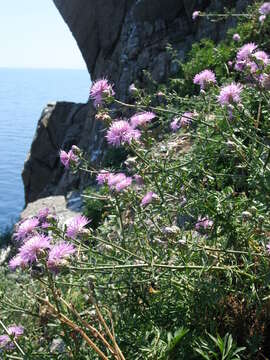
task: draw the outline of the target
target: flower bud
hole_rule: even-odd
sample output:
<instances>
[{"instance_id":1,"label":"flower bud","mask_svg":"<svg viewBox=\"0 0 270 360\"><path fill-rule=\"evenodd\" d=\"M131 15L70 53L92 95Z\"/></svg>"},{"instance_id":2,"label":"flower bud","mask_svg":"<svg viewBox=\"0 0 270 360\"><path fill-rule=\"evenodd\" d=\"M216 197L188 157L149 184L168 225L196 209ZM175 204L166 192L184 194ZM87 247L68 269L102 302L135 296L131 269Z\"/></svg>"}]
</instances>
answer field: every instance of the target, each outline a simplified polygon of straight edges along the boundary
<instances>
[{"instance_id":1,"label":"flower bud","mask_svg":"<svg viewBox=\"0 0 270 360\"><path fill-rule=\"evenodd\" d=\"M270 90L270 75L268 75L264 74L261 83L264 89L269 90Z\"/></svg>"},{"instance_id":2,"label":"flower bud","mask_svg":"<svg viewBox=\"0 0 270 360\"><path fill-rule=\"evenodd\" d=\"M252 214L251 213L247 211L243 211L242 213L242 217L243 221L246 221L252 218Z\"/></svg>"},{"instance_id":3,"label":"flower bud","mask_svg":"<svg viewBox=\"0 0 270 360\"><path fill-rule=\"evenodd\" d=\"M78 146L74 145L72 145L71 149L74 154L76 155L80 155L81 151L81 150Z\"/></svg>"},{"instance_id":4,"label":"flower bud","mask_svg":"<svg viewBox=\"0 0 270 360\"><path fill-rule=\"evenodd\" d=\"M134 94L138 92L138 90L133 82L129 87L129 92L130 94Z\"/></svg>"},{"instance_id":5,"label":"flower bud","mask_svg":"<svg viewBox=\"0 0 270 360\"><path fill-rule=\"evenodd\" d=\"M258 222L263 223L264 221L264 217L261 215L259 215L258 218Z\"/></svg>"},{"instance_id":6,"label":"flower bud","mask_svg":"<svg viewBox=\"0 0 270 360\"><path fill-rule=\"evenodd\" d=\"M177 226L174 225L169 227L168 226L163 228L162 231L163 234L169 236L169 237L173 237L179 233L180 232L180 228Z\"/></svg>"},{"instance_id":7,"label":"flower bud","mask_svg":"<svg viewBox=\"0 0 270 360\"><path fill-rule=\"evenodd\" d=\"M233 142L229 140L228 140L226 144L228 149L230 150L234 150L236 148L236 144Z\"/></svg>"},{"instance_id":8,"label":"flower bud","mask_svg":"<svg viewBox=\"0 0 270 360\"><path fill-rule=\"evenodd\" d=\"M253 205L250 209L250 211L253 215L256 214L257 210L258 209L254 206Z\"/></svg>"},{"instance_id":9,"label":"flower bud","mask_svg":"<svg viewBox=\"0 0 270 360\"><path fill-rule=\"evenodd\" d=\"M130 158L126 158L128 159L124 162L126 166L131 167L135 165L136 165L137 159L137 157L128 157Z\"/></svg>"}]
</instances>

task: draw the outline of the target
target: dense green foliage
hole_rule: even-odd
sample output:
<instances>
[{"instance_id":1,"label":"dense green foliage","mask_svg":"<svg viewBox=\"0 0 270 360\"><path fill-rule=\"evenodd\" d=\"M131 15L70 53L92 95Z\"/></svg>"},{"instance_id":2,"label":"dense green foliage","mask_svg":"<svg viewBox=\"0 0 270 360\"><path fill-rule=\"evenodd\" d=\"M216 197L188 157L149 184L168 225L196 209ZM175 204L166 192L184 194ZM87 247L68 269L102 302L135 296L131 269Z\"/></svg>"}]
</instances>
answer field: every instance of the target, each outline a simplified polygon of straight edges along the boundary
<instances>
[{"instance_id":1,"label":"dense green foliage","mask_svg":"<svg viewBox=\"0 0 270 360\"><path fill-rule=\"evenodd\" d=\"M140 175L144 184L131 186L120 192L110 191L107 185L85 191L85 214L91 219L90 228L74 241L79 251L66 266L55 274L51 274L45 264L46 252L43 253L39 263L23 272L9 273L7 269L1 269L0 302L1 319L7 324L20 323L26 328L25 335L18 341L26 356L17 349L3 353L5 360L13 353L20 359L98 359L97 354L82 335L87 333L106 355L108 359L123 359L120 354L116 358L105 344L92 333L89 325L108 335L99 314L99 308L126 360L150 359L157 360L174 359L205 360L267 359L270 355L269 338L270 306L270 276L268 244L270 240L270 92L255 82L251 82L244 73L240 73L228 67L228 61L234 61L239 46L254 40L260 49L269 52L270 18L263 25L258 22L258 4L250 8L250 17L240 22L236 30L230 30L227 39L217 46L207 39L194 45L185 63L180 63L180 74L167 85L157 85L154 92L139 90L135 97L136 110L153 110L157 115L156 119L142 130L141 143L133 142L127 146L120 160L122 171L129 175ZM221 86L235 81L242 82L241 104L236 104L229 109L231 113L217 101ZM194 75L207 68L215 71L217 84L200 93L192 82ZM169 125L175 116L180 116L187 111L195 113L191 125L172 133ZM53 219L49 229L54 240L66 237L66 229L61 229ZM148 191L153 191L158 196L145 207L140 201ZM60 352L51 350L52 339L61 338L65 344ZM241 37L241 43L232 42L232 35L236 31ZM200 219L208 219L207 227L197 226ZM155 106L160 89L163 93L159 106ZM118 167L115 162L110 169L107 162L106 168L112 172ZM110 114L110 107L101 110ZM266 67L265 72L269 75L270 69ZM123 163L127 154L129 158Z\"/></svg>"}]
</instances>

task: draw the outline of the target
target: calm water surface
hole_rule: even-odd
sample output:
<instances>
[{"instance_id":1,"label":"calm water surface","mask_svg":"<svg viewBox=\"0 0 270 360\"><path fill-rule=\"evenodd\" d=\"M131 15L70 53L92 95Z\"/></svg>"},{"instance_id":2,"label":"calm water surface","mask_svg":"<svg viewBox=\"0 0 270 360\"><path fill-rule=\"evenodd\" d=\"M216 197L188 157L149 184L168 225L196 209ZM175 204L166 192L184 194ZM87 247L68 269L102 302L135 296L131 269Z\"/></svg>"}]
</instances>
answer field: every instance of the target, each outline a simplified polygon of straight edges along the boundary
<instances>
[{"instance_id":1,"label":"calm water surface","mask_svg":"<svg viewBox=\"0 0 270 360\"><path fill-rule=\"evenodd\" d=\"M24 197L23 184L21 178L21 174L24 162L30 147L37 123L43 108L48 102L65 100L63 101L86 102L88 97L90 80L87 70L78 70L4 69L0 69L0 180L0 230L13 223L18 217L24 205Z\"/></svg>"}]
</instances>

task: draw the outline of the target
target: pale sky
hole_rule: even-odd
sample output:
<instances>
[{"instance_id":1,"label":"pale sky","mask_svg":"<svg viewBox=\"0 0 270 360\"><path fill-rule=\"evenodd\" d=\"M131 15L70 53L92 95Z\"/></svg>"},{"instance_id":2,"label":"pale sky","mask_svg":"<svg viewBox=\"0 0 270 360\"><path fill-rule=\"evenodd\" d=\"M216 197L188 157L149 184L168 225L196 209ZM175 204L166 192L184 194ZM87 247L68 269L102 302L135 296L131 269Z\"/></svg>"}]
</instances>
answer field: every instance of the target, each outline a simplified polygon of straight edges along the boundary
<instances>
[{"instance_id":1,"label":"pale sky","mask_svg":"<svg viewBox=\"0 0 270 360\"><path fill-rule=\"evenodd\" d=\"M54 4L52 0L0 0L0 67L33 68L60 68L87 69L75 40L70 31Z\"/></svg>"}]
</instances>

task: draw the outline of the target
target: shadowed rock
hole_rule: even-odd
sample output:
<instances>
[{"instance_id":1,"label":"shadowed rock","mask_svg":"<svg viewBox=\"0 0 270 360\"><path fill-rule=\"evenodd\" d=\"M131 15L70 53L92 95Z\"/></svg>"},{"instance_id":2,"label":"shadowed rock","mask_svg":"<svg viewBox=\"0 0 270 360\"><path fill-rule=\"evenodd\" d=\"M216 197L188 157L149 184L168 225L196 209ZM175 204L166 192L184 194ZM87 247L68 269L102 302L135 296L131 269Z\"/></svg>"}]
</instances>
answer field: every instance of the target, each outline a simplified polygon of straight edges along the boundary
<instances>
[{"instance_id":1,"label":"shadowed rock","mask_svg":"<svg viewBox=\"0 0 270 360\"><path fill-rule=\"evenodd\" d=\"M159 82L165 81L169 76L177 73L178 67L176 63L171 63L165 48L169 42L177 52L179 57L183 59L193 42L205 37L209 37L216 41L224 37L228 28L236 24L236 19L231 18L218 22L210 22L202 17L193 22L191 18L193 10L222 12L225 7L235 7L237 12L241 12L251 0L226 0L220 1L198 0L53 0L77 42L90 74L94 80L104 76L115 83L116 97L122 100L128 100L128 86L135 81L141 86L145 85L146 78L144 74L144 70L150 71L153 79ZM95 111L90 104L60 103L47 106L43 112L23 171L23 177L26 203L48 195L65 194L74 188L81 189L89 182L89 177L81 174L73 176L60 165L58 154L60 149L68 150L73 144L77 145L89 154L93 161L99 161L102 157L104 149L104 134L101 123L96 121L94 117Z\"/></svg>"}]
</instances>

